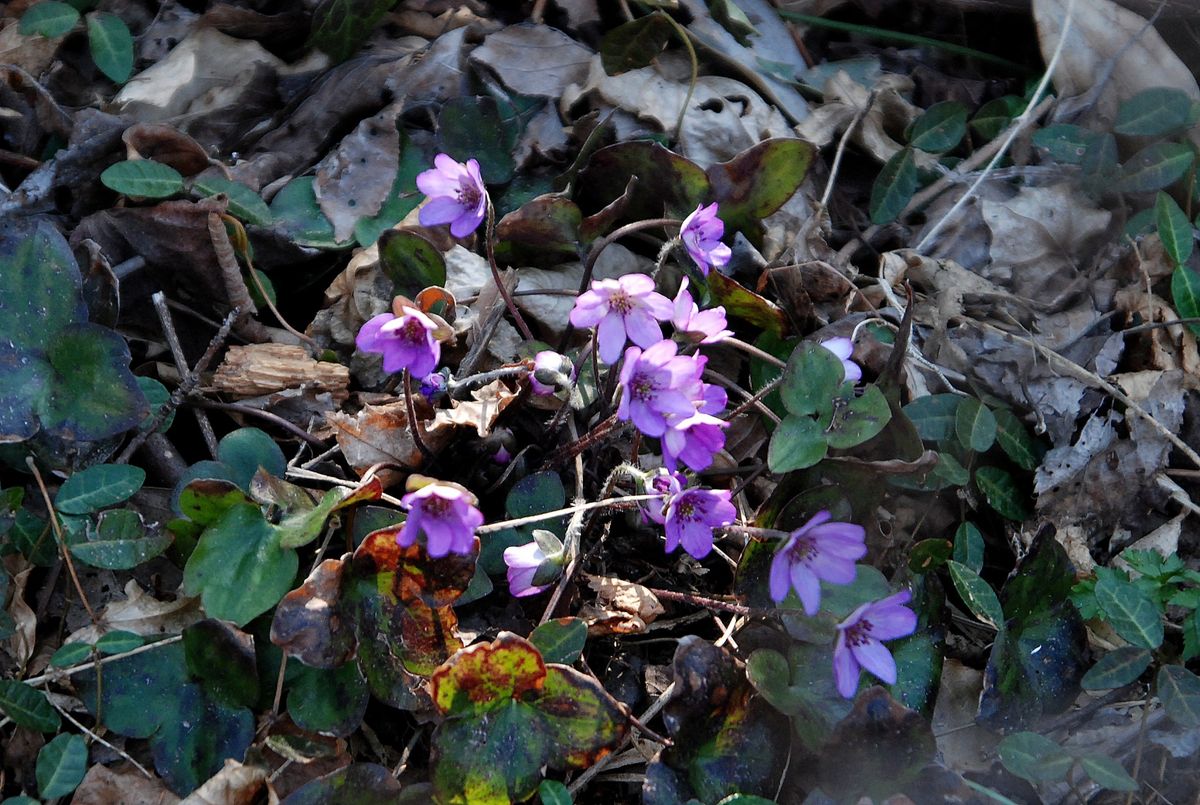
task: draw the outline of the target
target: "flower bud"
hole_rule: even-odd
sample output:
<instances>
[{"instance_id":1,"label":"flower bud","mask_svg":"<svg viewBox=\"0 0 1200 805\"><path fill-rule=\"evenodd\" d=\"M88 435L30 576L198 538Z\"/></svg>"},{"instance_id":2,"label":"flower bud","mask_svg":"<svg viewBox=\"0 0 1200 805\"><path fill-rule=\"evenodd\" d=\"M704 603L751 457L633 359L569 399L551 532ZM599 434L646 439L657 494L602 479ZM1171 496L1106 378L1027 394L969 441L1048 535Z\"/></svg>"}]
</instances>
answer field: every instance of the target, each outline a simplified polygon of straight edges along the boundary
<instances>
[{"instance_id":1,"label":"flower bud","mask_svg":"<svg viewBox=\"0 0 1200 805\"><path fill-rule=\"evenodd\" d=\"M533 369L529 375L530 385L535 394L546 396L551 395L560 396L568 392L575 374L575 368L570 359L559 353L547 350L539 352L535 357Z\"/></svg>"}]
</instances>

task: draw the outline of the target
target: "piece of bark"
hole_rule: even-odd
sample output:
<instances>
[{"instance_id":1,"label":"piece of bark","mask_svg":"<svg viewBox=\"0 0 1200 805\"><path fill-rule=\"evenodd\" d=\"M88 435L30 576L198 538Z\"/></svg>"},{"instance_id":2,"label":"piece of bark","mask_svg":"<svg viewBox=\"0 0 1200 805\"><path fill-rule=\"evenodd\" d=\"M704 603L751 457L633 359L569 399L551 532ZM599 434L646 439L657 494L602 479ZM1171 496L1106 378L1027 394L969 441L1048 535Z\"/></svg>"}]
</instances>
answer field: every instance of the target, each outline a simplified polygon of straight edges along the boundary
<instances>
[{"instance_id":1,"label":"piece of bark","mask_svg":"<svg viewBox=\"0 0 1200 805\"><path fill-rule=\"evenodd\" d=\"M253 397L302 386L330 392L337 403L344 402L348 395L349 369L339 364L314 360L303 347L291 345L268 343L231 347L213 377L211 390L239 398Z\"/></svg>"}]
</instances>

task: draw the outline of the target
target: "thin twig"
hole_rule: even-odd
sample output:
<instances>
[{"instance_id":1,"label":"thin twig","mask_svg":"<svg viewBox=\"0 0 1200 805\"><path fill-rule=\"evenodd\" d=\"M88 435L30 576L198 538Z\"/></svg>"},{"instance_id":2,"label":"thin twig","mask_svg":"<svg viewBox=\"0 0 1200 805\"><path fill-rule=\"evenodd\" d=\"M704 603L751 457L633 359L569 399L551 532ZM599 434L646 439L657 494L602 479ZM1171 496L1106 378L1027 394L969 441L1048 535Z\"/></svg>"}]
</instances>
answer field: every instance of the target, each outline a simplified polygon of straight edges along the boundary
<instances>
[{"instance_id":1,"label":"thin twig","mask_svg":"<svg viewBox=\"0 0 1200 805\"><path fill-rule=\"evenodd\" d=\"M665 600L702 607L711 610L721 611L743 616L752 616L764 613L748 607L698 595L654 588L646 588L661 600Z\"/></svg>"},{"instance_id":2,"label":"thin twig","mask_svg":"<svg viewBox=\"0 0 1200 805\"><path fill-rule=\"evenodd\" d=\"M192 374L170 314L165 302L165 297L161 291L152 295L152 302L159 317L162 328L178 371L183 378ZM205 413L201 410L193 409L193 413L211 455L215 459L217 455L217 440L212 426Z\"/></svg>"},{"instance_id":3,"label":"thin twig","mask_svg":"<svg viewBox=\"0 0 1200 805\"><path fill-rule=\"evenodd\" d=\"M878 91L873 89L862 107L856 112L840 138L829 173L826 186L819 202L819 208L825 209L830 198L847 144L851 136L873 105Z\"/></svg>"},{"instance_id":4,"label":"thin twig","mask_svg":"<svg viewBox=\"0 0 1200 805\"><path fill-rule=\"evenodd\" d=\"M73 717L68 711L47 697L50 702L62 716L91 739L112 751L130 763L148 779L156 779L149 771L123 750L109 742Z\"/></svg>"},{"instance_id":5,"label":"thin twig","mask_svg":"<svg viewBox=\"0 0 1200 805\"><path fill-rule=\"evenodd\" d=\"M421 426L418 419L413 397L411 372L406 368L403 372L403 394L406 405L406 415L412 439L424 458L428 461L433 461L434 455L425 443L420 431Z\"/></svg>"},{"instance_id":6,"label":"thin twig","mask_svg":"<svg viewBox=\"0 0 1200 805\"><path fill-rule=\"evenodd\" d=\"M28 455L25 462L34 477L48 512L50 522L65 563L81 602L94 626L99 623L97 617L90 604L81 584L75 568L71 554L66 544L56 510L48 493L45 483L33 457Z\"/></svg>"},{"instance_id":7,"label":"thin twig","mask_svg":"<svg viewBox=\"0 0 1200 805\"><path fill-rule=\"evenodd\" d=\"M596 509L616 509L629 508L646 501L663 499L663 494L641 494L582 503L569 507L548 512L492 523L485 524L476 528L476 534L492 533L524 525L573 515L578 512L584 512Z\"/></svg>"},{"instance_id":8,"label":"thin twig","mask_svg":"<svg viewBox=\"0 0 1200 805\"><path fill-rule=\"evenodd\" d=\"M673 140L676 144L680 141L682 128L698 79L698 72L699 68L697 55L689 34L673 17L659 9L658 14L668 21L688 52L691 70L691 74L687 92L677 118Z\"/></svg>"},{"instance_id":9,"label":"thin twig","mask_svg":"<svg viewBox=\"0 0 1200 805\"><path fill-rule=\"evenodd\" d=\"M266 334L262 324L251 317L256 309L244 279L221 215L211 211L207 219L207 226L229 302L235 308L241 311L234 325L249 339L255 341L265 341Z\"/></svg>"},{"instance_id":10,"label":"thin twig","mask_svg":"<svg viewBox=\"0 0 1200 805\"><path fill-rule=\"evenodd\" d=\"M323 450L327 447L325 441L304 430L297 425L274 413L243 404L218 402L197 396L193 396L186 401L189 406L198 406L202 408L240 414L258 418L271 423L313 446Z\"/></svg>"},{"instance_id":11,"label":"thin twig","mask_svg":"<svg viewBox=\"0 0 1200 805\"><path fill-rule=\"evenodd\" d=\"M48 681L53 681L63 677L68 677L85 671L92 670L98 666L133 656L183 640L182 635L176 635L165 639L147 644L123 653L110 655L71 667L60 669L27 679L22 681L27 685L36 686Z\"/></svg>"}]
</instances>

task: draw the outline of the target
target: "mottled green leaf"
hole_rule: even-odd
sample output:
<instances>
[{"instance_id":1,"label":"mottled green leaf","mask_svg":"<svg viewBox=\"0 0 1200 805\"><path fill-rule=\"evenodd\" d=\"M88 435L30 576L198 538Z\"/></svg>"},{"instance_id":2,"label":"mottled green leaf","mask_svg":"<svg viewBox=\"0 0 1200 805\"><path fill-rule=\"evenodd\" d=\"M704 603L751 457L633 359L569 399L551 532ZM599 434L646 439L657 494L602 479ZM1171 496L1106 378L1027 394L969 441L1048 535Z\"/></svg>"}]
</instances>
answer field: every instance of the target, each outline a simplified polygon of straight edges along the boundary
<instances>
[{"instance_id":1,"label":"mottled green leaf","mask_svg":"<svg viewBox=\"0 0 1200 805\"><path fill-rule=\"evenodd\" d=\"M1200 275L1185 266L1177 266L1172 274L1171 285L1172 299L1181 318L1200 318ZM1193 322L1186 325L1195 335L1200 336L1200 324Z\"/></svg>"},{"instance_id":2,"label":"mottled green leaf","mask_svg":"<svg viewBox=\"0 0 1200 805\"><path fill-rule=\"evenodd\" d=\"M995 441L997 429L997 422L991 410L980 401L972 397L964 397L957 407L955 427L958 438L962 445L976 452L983 452L989 449Z\"/></svg>"},{"instance_id":3,"label":"mottled green leaf","mask_svg":"<svg viewBox=\"0 0 1200 805\"><path fill-rule=\"evenodd\" d=\"M1044 446L1031 435L1028 429L1009 409L997 408L992 411L997 422L996 441L1007 456L1022 469L1030 471L1037 469L1045 452Z\"/></svg>"},{"instance_id":4,"label":"mottled green leaf","mask_svg":"<svg viewBox=\"0 0 1200 805\"><path fill-rule=\"evenodd\" d=\"M246 223L261 226L268 226L272 221L271 210L261 196L245 184L216 175L209 175L195 179L192 184L192 190L204 197L209 197L224 193L229 199L228 213Z\"/></svg>"},{"instance_id":5,"label":"mottled green leaf","mask_svg":"<svg viewBox=\"0 0 1200 805\"><path fill-rule=\"evenodd\" d=\"M753 243L761 241L762 220L776 211L792 197L804 180L815 152L811 144L796 138L765 139L726 162L712 165L706 171L713 200L719 203L719 214L729 231L743 231Z\"/></svg>"},{"instance_id":6,"label":"mottled green leaf","mask_svg":"<svg viewBox=\"0 0 1200 805\"><path fill-rule=\"evenodd\" d=\"M1192 99L1184 90L1170 87L1154 87L1142 91L1120 104L1113 130L1119 134L1154 137L1170 134L1191 125L1195 122Z\"/></svg>"},{"instance_id":7,"label":"mottled green leaf","mask_svg":"<svg viewBox=\"0 0 1200 805\"><path fill-rule=\"evenodd\" d=\"M943 393L919 397L901 408L912 422L923 441L942 442L955 433L958 405L967 398L957 394Z\"/></svg>"},{"instance_id":8,"label":"mottled green leaf","mask_svg":"<svg viewBox=\"0 0 1200 805\"><path fill-rule=\"evenodd\" d=\"M852 394L838 398L833 407L831 421L824 431L824 435L829 447L833 449L848 449L868 441L880 433L891 419L891 410L885 397L880 389L874 385L869 385L859 397Z\"/></svg>"},{"instance_id":9,"label":"mottled green leaf","mask_svg":"<svg viewBox=\"0 0 1200 805\"><path fill-rule=\"evenodd\" d=\"M953 556L954 560L969 568L978 574L982 570L984 558L985 543L982 535L978 528L971 522L965 521L958 526L955 533Z\"/></svg>"},{"instance_id":10,"label":"mottled green leaf","mask_svg":"<svg viewBox=\"0 0 1200 805\"><path fill-rule=\"evenodd\" d=\"M1004 517L1016 521L1022 521L1028 517L1027 496L1017 486L1011 474L997 467L985 466L977 469L974 476L976 484L984 495L989 505Z\"/></svg>"},{"instance_id":11,"label":"mottled green leaf","mask_svg":"<svg viewBox=\"0 0 1200 805\"><path fill-rule=\"evenodd\" d=\"M288 712L297 725L306 730L346 737L359 728L370 698L367 684L357 663L349 662L335 669L302 668L289 687L287 703Z\"/></svg>"},{"instance_id":12,"label":"mottled green leaf","mask_svg":"<svg viewBox=\"0 0 1200 805\"><path fill-rule=\"evenodd\" d=\"M483 179L490 184L503 184L513 178L516 166L513 154L520 128L515 109L509 104L502 104L487 96L460 96L444 104L438 118L438 141L442 151L462 162L472 158L478 161Z\"/></svg>"},{"instance_id":13,"label":"mottled green leaf","mask_svg":"<svg viewBox=\"0 0 1200 805\"><path fill-rule=\"evenodd\" d=\"M1178 724L1187 727L1200 727L1200 677L1180 665L1164 665L1159 670L1157 677L1157 693L1168 716Z\"/></svg>"},{"instance_id":14,"label":"mottled green leaf","mask_svg":"<svg viewBox=\"0 0 1200 805\"><path fill-rule=\"evenodd\" d=\"M1155 211L1157 231L1166 252L1176 266L1186 263L1194 248L1194 232L1190 221L1171 196L1161 191L1156 195Z\"/></svg>"},{"instance_id":15,"label":"mottled green leaf","mask_svg":"<svg viewBox=\"0 0 1200 805\"><path fill-rule=\"evenodd\" d=\"M200 681L209 696L232 707L253 706L258 698L259 688L253 638L248 634L220 620L209 618L197 622L185 628L182 635L187 667L191 675Z\"/></svg>"},{"instance_id":16,"label":"mottled green leaf","mask_svg":"<svg viewBox=\"0 0 1200 805\"><path fill-rule=\"evenodd\" d=\"M431 241L414 231L392 229L383 233L378 240L380 267L393 283L397 293L413 299L421 290L432 286L443 287L446 283L446 264L441 252Z\"/></svg>"},{"instance_id":17,"label":"mottled green leaf","mask_svg":"<svg viewBox=\"0 0 1200 805\"><path fill-rule=\"evenodd\" d=\"M529 636L529 640L540 652L545 662L571 665L579 659L587 639L587 627L583 620L573 617L568 617L548 621L536 627Z\"/></svg>"},{"instance_id":18,"label":"mottled green leaf","mask_svg":"<svg viewBox=\"0 0 1200 805\"><path fill-rule=\"evenodd\" d=\"M1147 649L1155 649L1163 642L1164 630L1161 614L1141 587L1121 579L1114 572L1099 576L1095 589L1096 600L1108 622L1119 635L1132 645Z\"/></svg>"},{"instance_id":19,"label":"mottled green leaf","mask_svg":"<svg viewBox=\"0 0 1200 805\"><path fill-rule=\"evenodd\" d=\"M1132 193L1153 192L1167 187L1182 177L1193 164L1194 153L1190 145L1181 143L1159 142L1150 145L1130 158L1121 168L1120 175L1114 188L1117 192Z\"/></svg>"},{"instance_id":20,"label":"mottled green leaf","mask_svg":"<svg viewBox=\"0 0 1200 805\"><path fill-rule=\"evenodd\" d=\"M972 569L955 561L949 561L947 565L953 584L964 601L976 617L998 629L1004 628L1004 615L997 596L990 586Z\"/></svg>"},{"instance_id":21,"label":"mottled green leaf","mask_svg":"<svg viewBox=\"0 0 1200 805\"><path fill-rule=\"evenodd\" d=\"M125 501L140 489L146 477L145 471L134 465L102 464L93 466L75 473L65 481L55 499L55 509L64 514L86 514Z\"/></svg>"},{"instance_id":22,"label":"mottled green leaf","mask_svg":"<svg viewBox=\"0 0 1200 805\"><path fill-rule=\"evenodd\" d=\"M103 512L96 524L88 523L85 541L72 541L69 546L72 555L89 565L112 570L126 570L131 569L163 553L173 541L173 534L157 528L152 533L147 533L140 514L130 508Z\"/></svg>"},{"instance_id":23,"label":"mottled green leaf","mask_svg":"<svg viewBox=\"0 0 1200 805\"><path fill-rule=\"evenodd\" d=\"M1079 165L1083 162L1090 149L1096 144L1097 134L1074 124L1055 124L1036 131L1032 138L1034 145L1046 149L1050 157L1056 161L1064 164Z\"/></svg>"},{"instance_id":24,"label":"mottled green leaf","mask_svg":"<svg viewBox=\"0 0 1200 805\"><path fill-rule=\"evenodd\" d=\"M840 361L832 352L813 342L802 342L792 353L787 362L780 388L780 393L785 406L790 413L800 415L822 414L832 411L833 401L843 384L844 371Z\"/></svg>"},{"instance_id":25,"label":"mottled green leaf","mask_svg":"<svg viewBox=\"0 0 1200 805\"><path fill-rule=\"evenodd\" d=\"M1024 779L1034 782L1058 780L1064 779L1073 762L1071 756L1054 741L1032 732L1019 732L1005 737L997 747L998 754L1005 768L1010 772Z\"/></svg>"},{"instance_id":26,"label":"mottled green leaf","mask_svg":"<svg viewBox=\"0 0 1200 805\"><path fill-rule=\"evenodd\" d=\"M270 204L271 216L280 233L300 246L324 249L334 249L347 245L336 240L333 225L320 209L313 187L314 176L300 176L292 180L276 193Z\"/></svg>"},{"instance_id":27,"label":"mottled green leaf","mask_svg":"<svg viewBox=\"0 0 1200 805\"><path fill-rule=\"evenodd\" d=\"M940 154L951 150L957 146L966 133L967 108L960 101L942 101L932 105L913 122L906 133L910 146L929 153Z\"/></svg>"},{"instance_id":28,"label":"mottled green leaf","mask_svg":"<svg viewBox=\"0 0 1200 805\"><path fill-rule=\"evenodd\" d=\"M1151 662L1152 656L1148 650L1134 646L1126 646L1105 653L1082 678L1081 686L1086 690L1103 690L1119 688L1133 682L1144 672Z\"/></svg>"},{"instance_id":29,"label":"mottled green leaf","mask_svg":"<svg viewBox=\"0 0 1200 805\"><path fill-rule=\"evenodd\" d=\"M0 679L0 711L18 725L33 730L45 733L58 731L61 721L58 713L49 702L44 693L20 681Z\"/></svg>"},{"instance_id":30,"label":"mottled green leaf","mask_svg":"<svg viewBox=\"0 0 1200 805\"><path fill-rule=\"evenodd\" d=\"M258 428L244 427L233 431L225 435L218 444L218 459L232 470L232 478L242 489L247 489L250 481L258 471L260 467L270 474L281 477L286 473L286 460L280 447L271 437Z\"/></svg>"}]
</instances>

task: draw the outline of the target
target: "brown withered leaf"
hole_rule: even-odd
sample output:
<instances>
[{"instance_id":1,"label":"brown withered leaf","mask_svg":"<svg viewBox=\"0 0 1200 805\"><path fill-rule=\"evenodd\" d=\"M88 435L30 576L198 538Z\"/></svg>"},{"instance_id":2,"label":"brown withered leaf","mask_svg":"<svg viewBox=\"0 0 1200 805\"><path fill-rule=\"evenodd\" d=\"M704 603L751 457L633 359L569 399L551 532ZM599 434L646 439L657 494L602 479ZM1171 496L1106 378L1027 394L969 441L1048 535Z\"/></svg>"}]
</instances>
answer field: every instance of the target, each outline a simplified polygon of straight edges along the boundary
<instances>
[{"instance_id":1,"label":"brown withered leaf","mask_svg":"<svg viewBox=\"0 0 1200 805\"><path fill-rule=\"evenodd\" d=\"M127 159L147 159L168 165L186 177L194 176L209 167L210 161L208 154L196 140L166 124L138 123L125 130L121 136L127 151Z\"/></svg>"},{"instance_id":2,"label":"brown withered leaf","mask_svg":"<svg viewBox=\"0 0 1200 805\"><path fill-rule=\"evenodd\" d=\"M126 763L111 767L96 763L89 767L83 780L74 792L71 801L74 805L113 805L117 803L153 803L157 805L175 805L181 801L157 778L148 778L140 771Z\"/></svg>"},{"instance_id":3,"label":"brown withered leaf","mask_svg":"<svg viewBox=\"0 0 1200 805\"><path fill-rule=\"evenodd\" d=\"M270 640L288 655L311 667L326 669L338 668L353 656L357 647L353 621L344 610L342 602L342 587L347 556L337 559L326 559L319 564L299 588L288 593L278 605L271 625Z\"/></svg>"},{"instance_id":4,"label":"brown withered leaf","mask_svg":"<svg viewBox=\"0 0 1200 805\"><path fill-rule=\"evenodd\" d=\"M657 598L647 587L616 578L593 576L587 575L588 584L597 594L596 603L582 606L579 616L588 624L588 635L593 636L616 634L638 634L646 631L647 626L666 611Z\"/></svg>"},{"instance_id":5,"label":"brown withered leaf","mask_svg":"<svg viewBox=\"0 0 1200 805\"><path fill-rule=\"evenodd\" d=\"M587 75L592 55L592 50L550 26L521 24L508 27L487 36L483 44L471 52L470 61L484 65L495 71L500 80L508 89L523 95L539 96L557 99L566 85L582 82Z\"/></svg>"},{"instance_id":6,"label":"brown withered leaf","mask_svg":"<svg viewBox=\"0 0 1200 805\"><path fill-rule=\"evenodd\" d=\"M377 215L391 191L399 165L399 135L395 124L399 107L391 104L372 117L365 119L332 150L317 167L313 188L321 210L333 225L336 240L340 242L350 238L359 219Z\"/></svg>"},{"instance_id":7,"label":"brown withered leaf","mask_svg":"<svg viewBox=\"0 0 1200 805\"><path fill-rule=\"evenodd\" d=\"M325 419L334 429L339 446L348 463L361 475L374 465L381 463L396 463L414 469L423 464L423 457L412 438L409 428L405 401L398 401L379 405L367 405L355 415L332 411ZM436 451L447 443L451 435L449 427L439 431L429 430L425 436L425 442L430 449ZM423 400L416 400L418 406L425 407ZM385 483L388 479L389 471L385 471Z\"/></svg>"},{"instance_id":8,"label":"brown withered leaf","mask_svg":"<svg viewBox=\"0 0 1200 805\"><path fill-rule=\"evenodd\" d=\"M108 604L98 615L98 625L88 626L73 633L63 642L80 642L93 643L109 631L127 631L144 636L174 635L203 618L199 598L179 597L173 601L160 601L142 589L136 580L129 580L124 589L126 599Z\"/></svg>"},{"instance_id":9,"label":"brown withered leaf","mask_svg":"<svg viewBox=\"0 0 1200 805\"><path fill-rule=\"evenodd\" d=\"M490 434L492 427L500 415L516 398L518 393L509 389L502 380L497 380L471 392L472 401L453 401L451 410L437 410L428 432L435 441L448 440L451 427L472 427L481 438Z\"/></svg>"},{"instance_id":10,"label":"brown withered leaf","mask_svg":"<svg viewBox=\"0 0 1200 805\"><path fill-rule=\"evenodd\" d=\"M180 805L248 805L255 800L258 793L267 780L267 769L259 766L244 765L231 757L224 760L224 767L181 802Z\"/></svg>"}]
</instances>

